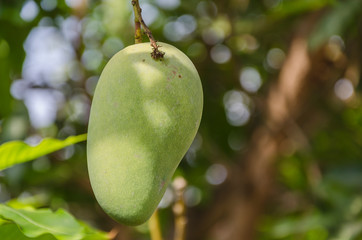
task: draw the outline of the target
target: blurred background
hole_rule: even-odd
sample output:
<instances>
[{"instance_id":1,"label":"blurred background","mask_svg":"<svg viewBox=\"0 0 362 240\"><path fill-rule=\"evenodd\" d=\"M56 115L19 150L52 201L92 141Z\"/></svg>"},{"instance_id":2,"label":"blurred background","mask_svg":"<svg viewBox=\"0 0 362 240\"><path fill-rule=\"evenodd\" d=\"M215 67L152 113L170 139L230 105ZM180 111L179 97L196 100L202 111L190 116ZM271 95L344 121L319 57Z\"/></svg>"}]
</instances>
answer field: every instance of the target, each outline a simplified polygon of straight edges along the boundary
<instances>
[{"instance_id":1,"label":"blurred background","mask_svg":"<svg viewBox=\"0 0 362 240\"><path fill-rule=\"evenodd\" d=\"M204 89L204 112L199 132L175 174L186 179L187 185L183 194L187 213L186 240L235 240L270 239L343 240L362 239L362 90L361 86L362 28L362 0L225 0L221 1L141 0L142 15L157 40L172 44L188 55L198 69ZM32 146L47 136L60 139L86 132L92 96L100 74L107 61L118 51L134 42L134 27L131 0L0 0L0 143L12 140L23 140ZM0 203L13 199L30 199L34 206L66 209L78 218L102 230L116 232L116 239L149 239L147 224L136 227L121 226L104 214L95 201L87 176L85 143L80 143L31 162L15 166L0 173ZM176 198L174 189L170 186L160 204L160 216L162 229L165 239L171 239L174 231L174 216L172 208Z\"/></svg>"}]
</instances>

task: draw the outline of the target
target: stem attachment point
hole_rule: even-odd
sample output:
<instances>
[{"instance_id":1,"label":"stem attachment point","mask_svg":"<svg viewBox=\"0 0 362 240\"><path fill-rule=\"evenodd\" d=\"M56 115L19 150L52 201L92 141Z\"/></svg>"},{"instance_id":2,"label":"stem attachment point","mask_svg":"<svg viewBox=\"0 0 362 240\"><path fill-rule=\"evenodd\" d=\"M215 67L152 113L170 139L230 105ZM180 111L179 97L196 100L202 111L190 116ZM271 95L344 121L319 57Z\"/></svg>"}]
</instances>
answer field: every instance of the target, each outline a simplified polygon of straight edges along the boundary
<instances>
[{"instance_id":1,"label":"stem attachment point","mask_svg":"<svg viewBox=\"0 0 362 240\"><path fill-rule=\"evenodd\" d=\"M160 47L157 43L152 34L152 33L144 21L141 14L142 10L139 4L139 0L132 0L131 2L134 10L135 18L135 43L140 43L142 42L141 31L141 27L143 28L144 32L148 37L151 43L152 49L151 57L156 60L160 60L164 57L165 53L165 52L160 51L158 48Z\"/></svg>"}]
</instances>

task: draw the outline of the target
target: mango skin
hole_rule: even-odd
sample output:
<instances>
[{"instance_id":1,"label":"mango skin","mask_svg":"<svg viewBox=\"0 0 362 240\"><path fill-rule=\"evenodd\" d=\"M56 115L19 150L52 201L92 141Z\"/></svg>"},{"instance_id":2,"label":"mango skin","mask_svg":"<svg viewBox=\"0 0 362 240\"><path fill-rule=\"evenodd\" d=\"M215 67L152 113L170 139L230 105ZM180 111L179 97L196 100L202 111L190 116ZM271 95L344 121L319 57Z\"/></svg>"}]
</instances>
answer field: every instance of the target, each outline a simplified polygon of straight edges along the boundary
<instances>
[{"instance_id":1,"label":"mango skin","mask_svg":"<svg viewBox=\"0 0 362 240\"><path fill-rule=\"evenodd\" d=\"M201 119L203 104L203 94L201 82L197 71L190 59L178 49L168 44L159 42L160 50L166 53L162 61L153 60L150 55L151 50L150 43L144 43L128 46L114 55L105 67L101 75L96 88L91 108L88 130L87 153L88 170L92 188L98 202L105 212L119 222L128 225L139 225L148 220L157 207L178 165L190 146L197 132Z\"/></svg>"}]
</instances>

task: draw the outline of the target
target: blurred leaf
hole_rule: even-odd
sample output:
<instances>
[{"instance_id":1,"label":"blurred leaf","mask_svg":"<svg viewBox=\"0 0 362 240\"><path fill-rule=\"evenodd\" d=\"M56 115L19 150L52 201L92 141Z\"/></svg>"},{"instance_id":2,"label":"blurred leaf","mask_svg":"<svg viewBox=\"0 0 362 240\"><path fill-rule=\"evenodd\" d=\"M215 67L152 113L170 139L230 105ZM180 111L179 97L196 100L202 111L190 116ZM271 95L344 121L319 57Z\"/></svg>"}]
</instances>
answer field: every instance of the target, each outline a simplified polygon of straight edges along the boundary
<instances>
[{"instance_id":1,"label":"blurred leaf","mask_svg":"<svg viewBox=\"0 0 362 240\"><path fill-rule=\"evenodd\" d=\"M300 189L300 190L306 187L307 183L306 179L304 175L305 168L303 165L301 160L296 156L292 155L292 156L286 158L280 161L279 172L280 170L281 180L284 184L292 189Z\"/></svg>"},{"instance_id":2,"label":"blurred leaf","mask_svg":"<svg viewBox=\"0 0 362 240\"><path fill-rule=\"evenodd\" d=\"M329 13L325 15L316 27L312 34L310 38L310 45L313 49L317 48L322 44L329 38L334 35L343 35L347 30L350 31L349 25L355 23L355 19L361 12L361 6L362 0L351 0L349 1L344 1L337 4L335 6Z\"/></svg>"},{"instance_id":3,"label":"blurred leaf","mask_svg":"<svg viewBox=\"0 0 362 240\"><path fill-rule=\"evenodd\" d=\"M11 199L10 200L6 202L7 206L18 209L34 208L38 208L42 206L46 205L47 199L48 201L48 196L45 194L36 194L38 195L33 195L22 197Z\"/></svg>"},{"instance_id":4,"label":"blurred leaf","mask_svg":"<svg viewBox=\"0 0 362 240\"><path fill-rule=\"evenodd\" d=\"M74 217L64 210L60 209L53 213L50 209L14 209L1 203L0 208L0 216L4 219L11 221L17 224L25 236L33 238L46 234L52 234L56 239L63 240L67 240L96 239L100 240L104 239L108 239L106 234L93 229L85 224L77 221ZM12 239L18 239L17 237Z\"/></svg>"},{"instance_id":5,"label":"blurred leaf","mask_svg":"<svg viewBox=\"0 0 362 240\"><path fill-rule=\"evenodd\" d=\"M344 223L339 231L337 239L350 239L352 240L357 239L355 240L361 239L362 227L362 222L360 221L354 221L356 222L352 222Z\"/></svg>"},{"instance_id":6,"label":"blurred leaf","mask_svg":"<svg viewBox=\"0 0 362 240\"><path fill-rule=\"evenodd\" d=\"M23 20L21 18L19 12L20 7L21 9L22 1L5 1L1 3L0 14L0 20L4 20L11 23L18 25L23 25L25 24Z\"/></svg>"},{"instance_id":7,"label":"blurred leaf","mask_svg":"<svg viewBox=\"0 0 362 240\"><path fill-rule=\"evenodd\" d=\"M336 2L334 1L336 0L295 0L293 1L283 1L283 3L279 6L281 7L275 7L270 14L271 17L275 19L282 19L291 16L297 15L305 12L314 11L326 6L330 5Z\"/></svg>"},{"instance_id":8,"label":"blurred leaf","mask_svg":"<svg viewBox=\"0 0 362 240\"><path fill-rule=\"evenodd\" d=\"M84 240L98 240L109 239L108 234L109 233L102 232L90 227L90 226L85 223L78 221L84 228L84 230L85 236L81 239Z\"/></svg>"},{"instance_id":9,"label":"blurred leaf","mask_svg":"<svg viewBox=\"0 0 362 240\"><path fill-rule=\"evenodd\" d=\"M114 0L107 0L109 1L104 1L102 5L101 6L101 10L103 15L102 20L106 29L107 32L112 36L122 36L122 33L127 29L128 25L128 21L132 12L132 9L130 4L126 4L122 1Z\"/></svg>"},{"instance_id":10,"label":"blurred leaf","mask_svg":"<svg viewBox=\"0 0 362 240\"><path fill-rule=\"evenodd\" d=\"M24 235L16 224L9 223L5 223L7 224L0 225L0 235L2 240L55 240L55 239L52 235L48 234L44 235L34 238L30 238Z\"/></svg>"},{"instance_id":11,"label":"blurred leaf","mask_svg":"<svg viewBox=\"0 0 362 240\"><path fill-rule=\"evenodd\" d=\"M1 119L7 116L10 112L10 99L11 101L10 93L9 88L10 90L10 77L8 60L8 56L10 51L8 43L3 39L0 38L0 80L1 78L0 85L0 119Z\"/></svg>"},{"instance_id":12,"label":"blurred leaf","mask_svg":"<svg viewBox=\"0 0 362 240\"><path fill-rule=\"evenodd\" d=\"M4 143L0 147L0 170L10 167L16 164L26 162L37 158L44 155L48 154L79 142L85 141L87 137L87 134L84 134L76 136L71 136L64 140L62 140L47 138L41 141L38 145L33 147L28 145L22 141L12 141Z\"/></svg>"},{"instance_id":13,"label":"blurred leaf","mask_svg":"<svg viewBox=\"0 0 362 240\"><path fill-rule=\"evenodd\" d=\"M271 237L279 238L283 238L289 236L293 236L294 234L298 234L307 232L311 230L320 229L324 229L326 224L326 218L318 213L314 213L305 216L295 217L286 217L278 221L274 222L270 230ZM319 239L325 239L324 237Z\"/></svg>"}]
</instances>

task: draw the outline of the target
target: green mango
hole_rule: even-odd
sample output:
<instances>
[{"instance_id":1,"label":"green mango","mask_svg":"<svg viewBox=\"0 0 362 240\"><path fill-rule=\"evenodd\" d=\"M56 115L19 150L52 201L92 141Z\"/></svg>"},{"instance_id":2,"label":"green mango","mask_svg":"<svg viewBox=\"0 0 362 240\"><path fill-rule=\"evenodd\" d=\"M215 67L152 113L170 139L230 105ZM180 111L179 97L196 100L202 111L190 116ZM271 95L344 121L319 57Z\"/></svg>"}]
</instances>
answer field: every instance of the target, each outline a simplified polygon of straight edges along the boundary
<instances>
[{"instance_id":1,"label":"green mango","mask_svg":"<svg viewBox=\"0 0 362 240\"><path fill-rule=\"evenodd\" d=\"M98 202L107 214L121 223L128 225L139 225L148 220L157 207L178 165L190 146L197 132L201 119L203 104L203 95L201 82L197 71L190 59L178 49L168 44L159 42L160 50L165 52L164 58L160 60L155 60L151 58L152 49L149 42L129 46L120 51L112 57L103 70L96 88L91 108L88 131L87 154L88 170L93 191Z\"/></svg>"}]
</instances>

